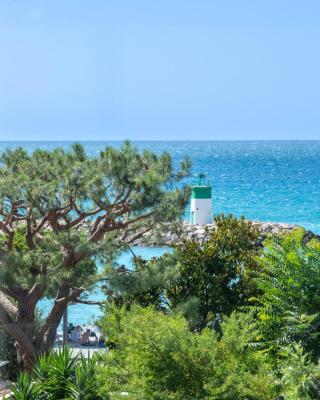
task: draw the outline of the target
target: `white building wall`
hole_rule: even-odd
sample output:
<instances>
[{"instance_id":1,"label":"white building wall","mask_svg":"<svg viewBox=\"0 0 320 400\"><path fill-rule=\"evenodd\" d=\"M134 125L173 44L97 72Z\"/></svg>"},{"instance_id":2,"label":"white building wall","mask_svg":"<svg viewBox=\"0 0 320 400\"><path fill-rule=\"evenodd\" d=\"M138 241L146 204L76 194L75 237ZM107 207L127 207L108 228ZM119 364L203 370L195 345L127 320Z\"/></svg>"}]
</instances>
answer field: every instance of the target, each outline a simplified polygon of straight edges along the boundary
<instances>
[{"instance_id":1,"label":"white building wall","mask_svg":"<svg viewBox=\"0 0 320 400\"><path fill-rule=\"evenodd\" d=\"M190 223L192 223L196 225L204 225L212 222L212 199L200 199L192 198L191 200L190 217ZM194 212L194 220L192 216Z\"/></svg>"}]
</instances>

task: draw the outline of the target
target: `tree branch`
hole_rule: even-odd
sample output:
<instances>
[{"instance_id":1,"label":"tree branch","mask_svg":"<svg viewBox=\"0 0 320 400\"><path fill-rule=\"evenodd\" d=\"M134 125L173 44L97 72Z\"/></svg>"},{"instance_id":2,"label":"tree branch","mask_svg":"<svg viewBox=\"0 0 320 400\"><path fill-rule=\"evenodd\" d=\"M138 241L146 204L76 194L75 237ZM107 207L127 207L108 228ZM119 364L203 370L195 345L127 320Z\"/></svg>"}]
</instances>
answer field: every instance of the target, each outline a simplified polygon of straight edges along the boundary
<instances>
[{"instance_id":1,"label":"tree branch","mask_svg":"<svg viewBox=\"0 0 320 400\"><path fill-rule=\"evenodd\" d=\"M14 232L12 228L11 228L7 222L1 221L0 222L0 229L8 236L7 245L8 250L11 251L12 249L13 244Z\"/></svg>"},{"instance_id":2,"label":"tree branch","mask_svg":"<svg viewBox=\"0 0 320 400\"><path fill-rule=\"evenodd\" d=\"M64 282L59 289L53 306L44 324L36 334L34 338L35 343L39 346L40 345L44 346L45 351L51 347L54 341L56 330L60 322L68 303L76 300L85 289L83 288L73 288L69 282ZM71 293L70 294L70 289L73 289Z\"/></svg>"},{"instance_id":3,"label":"tree branch","mask_svg":"<svg viewBox=\"0 0 320 400\"><path fill-rule=\"evenodd\" d=\"M136 235L130 238L127 242L127 243L132 244L134 244L136 241L137 240L144 236L145 234L153 229L153 227L151 226L146 229L141 231Z\"/></svg>"},{"instance_id":4,"label":"tree branch","mask_svg":"<svg viewBox=\"0 0 320 400\"><path fill-rule=\"evenodd\" d=\"M19 324L13 322L9 314L4 306L2 302L3 298L0 293L1 298L0 303L0 323L6 332L20 345L22 345L29 356L34 357L36 353L35 347L28 335L24 332Z\"/></svg>"},{"instance_id":5,"label":"tree branch","mask_svg":"<svg viewBox=\"0 0 320 400\"><path fill-rule=\"evenodd\" d=\"M47 221L48 223L48 216L45 216L37 226L34 230L33 233L33 235L36 235L43 227L46 223Z\"/></svg>"},{"instance_id":6,"label":"tree branch","mask_svg":"<svg viewBox=\"0 0 320 400\"><path fill-rule=\"evenodd\" d=\"M12 296L12 295L8 289L1 287L0 288L0 304L8 315L11 317L9 318L16 317L18 310L16 306L8 299L7 295Z\"/></svg>"},{"instance_id":7,"label":"tree branch","mask_svg":"<svg viewBox=\"0 0 320 400\"><path fill-rule=\"evenodd\" d=\"M91 301L87 300L89 301L78 299L74 301L76 303L90 305L98 305L102 306L104 303L105 302L95 301Z\"/></svg>"}]
</instances>

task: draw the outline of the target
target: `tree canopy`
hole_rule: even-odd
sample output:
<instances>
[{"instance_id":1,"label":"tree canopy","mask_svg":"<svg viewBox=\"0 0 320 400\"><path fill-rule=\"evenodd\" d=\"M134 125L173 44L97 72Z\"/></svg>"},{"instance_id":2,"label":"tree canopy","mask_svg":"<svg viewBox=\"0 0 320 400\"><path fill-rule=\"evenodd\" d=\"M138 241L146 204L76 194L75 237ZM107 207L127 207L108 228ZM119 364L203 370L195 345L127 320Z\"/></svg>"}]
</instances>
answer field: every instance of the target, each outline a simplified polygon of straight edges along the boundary
<instances>
[{"instance_id":1,"label":"tree canopy","mask_svg":"<svg viewBox=\"0 0 320 400\"><path fill-rule=\"evenodd\" d=\"M37 150L30 154L21 148L6 151L1 157L0 176L0 323L16 342L22 363L32 360L39 351L47 351L53 344L57 327L69 301L79 301L82 294L97 280L97 260L105 262L114 256L116 252L139 239L149 230L168 229L168 222L174 223L182 216L190 191L179 183L189 173L189 161L184 159L179 170L174 170L170 154L164 153L159 155L146 151L141 152L126 141L119 150L108 146L95 157L88 157L83 147L78 144L73 145L70 150L56 149L52 151ZM38 301L45 296L54 297L54 304L43 324L35 328L35 312Z\"/></svg>"},{"instance_id":2,"label":"tree canopy","mask_svg":"<svg viewBox=\"0 0 320 400\"><path fill-rule=\"evenodd\" d=\"M248 302L248 298L254 294L256 290L251 281L252 272L257 268L256 257L260 251L255 244L259 235L252 223L242 218L238 219L232 216L218 215L214 217L217 229L212 230L208 240L203 243L192 240L185 240L175 248L172 254L166 254L161 258L145 261L138 257L135 258L135 270L114 270L108 277L106 288L107 292L110 296L109 300L120 306L136 303L142 306L152 305L162 310L171 309L180 310L187 318L194 329L201 329L209 325L219 325L223 317Z\"/></svg>"}]
</instances>

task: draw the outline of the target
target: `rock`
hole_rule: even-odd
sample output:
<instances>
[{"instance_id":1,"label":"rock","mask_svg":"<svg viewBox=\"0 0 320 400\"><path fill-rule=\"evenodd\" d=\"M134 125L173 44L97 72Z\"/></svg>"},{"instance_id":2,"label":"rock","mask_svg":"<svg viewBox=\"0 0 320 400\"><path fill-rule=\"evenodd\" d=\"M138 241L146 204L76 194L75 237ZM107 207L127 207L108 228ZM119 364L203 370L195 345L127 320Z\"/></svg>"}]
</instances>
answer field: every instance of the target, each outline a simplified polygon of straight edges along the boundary
<instances>
[{"instance_id":1,"label":"rock","mask_svg":"<svg viewBox=\"0 0 320 400\"><path fill-rule=\"evenodd\" d=\"M186 223L183 223L178 231L171 232L166 231L161 234L159 240L150 233L146 234L144 238L139 243L150 246L170 246L178 244L183 240L186 239L198 241L202 243L208 239L212 230L216 228L216 224L212 223L202 226L191 225ZM282 223L270 222L252 221L252 225L258 229L260 233L256 243L257 246L261 246L267 235L286 233L288 233L298 226L296 225ZM315 237L320 239L320 236L316 235L310 231L305 231L304 241L308 242Z\"/></svg>"}]
</instances>

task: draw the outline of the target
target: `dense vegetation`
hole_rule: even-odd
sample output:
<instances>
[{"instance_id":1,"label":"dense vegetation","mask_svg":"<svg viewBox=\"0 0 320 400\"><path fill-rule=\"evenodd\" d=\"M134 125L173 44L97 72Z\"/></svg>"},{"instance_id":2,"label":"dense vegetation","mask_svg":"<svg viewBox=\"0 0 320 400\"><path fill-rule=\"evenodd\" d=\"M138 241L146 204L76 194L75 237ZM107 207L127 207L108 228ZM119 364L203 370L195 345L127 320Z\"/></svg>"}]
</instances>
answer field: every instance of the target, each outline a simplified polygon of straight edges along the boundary
<instances>
[{"instance_id":1,"label":"dense vegetation","mask_svg":"<svg viewBox=\"0 0 320 400\"><path fill-rule=\"evenodd\" d=\"M152 307L144 308L135 305L129 312L123 309L111 313L103 323L109 333L111 338L116 344L116 348L104 355L99 377L101 381L106 382L104 388L105 393L128 391L133 399L173 399L177 400L214 399L247 399L259 393L259 399L272 399L276 392L276 386L263 355L249 346L255 334L247 324L248 320L233 314L222 323L223 336L221 337L213 330L206 328L200 333L191 332L185 318L179 314L167 315L157 312Z\"/></svg>"},{"instance_id":2,"label":"dense vegetation","mask_svg":"<svg viewBox=\"0 0 320 400\"><path fill-rule=\"evenodd\" d=\"M109 350L82 367L88 372L81 379L68 368L65 378L55 378L57 371L52 366L61 354L41 358L31 377L21 376L15 390L15 400L33 398L22 396L28 389L33 393L40 389L49 396L51 390L64 393L65 398L75 399L75 384L84 394L94 390L96 398L119 400L123 398L154 400L308 400L320 398L319 331L319 280L317 271L320 265L320 242L314 239L306 243L303 230L298 229L284 237L268 237L263 247L257 245L257 234L249 222L229 216L218 216L217 229L205 245L184 241L173 253L147 262L137 258L135 271L128 272L122 268L109 273L106 288L110 292L105 314L99 324L108 338ZM44 391L45 384L55 388ZM52 376L47 379L44 370Z\"/></svg>"},{"instance_id":3,"label":"dense vegetation","mask_svg":"<svg viewBox=\"0 0 320 400\"><path fill-rule=\"evenodd\" d=\"M216 228L204 244L186 239L169 254L147 261L134 255L135 270L115 266L111 263L118 251L129 247L134 254L130 244L149 230L166 229L181 218L188 195L188 188L178 190L174 187L188 172L188 161L184 162L179 172L174 172L170 157L166 154L159 156L146 152L140 153L127 142L120 150L108 148L94 159L89 159L80 145L69 151L37 152L29 155L20 149L4 153L0 170L0 337L0 356L4 357L16 349L18 359L10 364L25 368L13 388L15 400L85 399L182 400L305 400L320 399L320 242L317 238L306 240L305 232L299 228L285 235L267 237L262 244L259 234L250 222L230 216L215 216ZM106 300L103 306L105 313L99 322L109 350L88 359L74 355L68 350L50 351L58 324L69 301L87 301L81 295L98 279L103 280ZM45 296L54 298L55 302L48 316L44 319L37 316L37 302ZM109 265L101 275L97 273L96 261Z\"/></svg>"},{"instance_id":4,"label":"dense vegetation","mask_svg":"<svg viewBox=\"0 0 320 400\"><path fill-rule=\"evenodd\" d=\"M174 170L170 155L165 153L158 156L148 151L140 152L126 141L120 149L108 147L94 158L88 158L82 145L75 145L68 151L58 148L51 152L38 150L30 154L21 148L6 151L1 157L0 170L0 325L15 342L18 361L22 368L30 368L39 354L50 350L54 342L58 325L69 302L85 301L83 294L98 278L96 261L107 263L114 255L148 231L167 228L169 221L172 225L181 218L188 198L188 188L177 189L177 184L188 173L189 163L185 160L178 171ZM36 324L36 311L38 302L45 297L49 297L55 300L47 317L40 325Z\"/></svg>"},{"instance_id":5,"label":"dense vegetation","mask_svg":"<svg viewBox=\"0 0 320 400\"><path fill-rule=\"evenodd\" d=\"M105 287L109 300L119 306L125 305L128 309L134 303L144 306L152 305L161 310L177 310L182 312L188 320L192 328L196 330L209 326L214 326L218 327L223 315L228 315L235 309L248 303L248 298L252 296L255 290L251 280L251 274L257 267L256 257L258 249L255 245L258 238L258 232L243 218L237 219L232 216L219 215L215 217L217 229L212 232L208 241L203 244L193 241L183 241L172 254L167 254L159 259L155 259L147 262L138 257L135 258L135 271L127 270L114 270L109 273Z\"/></svg>"}]
</instances>

